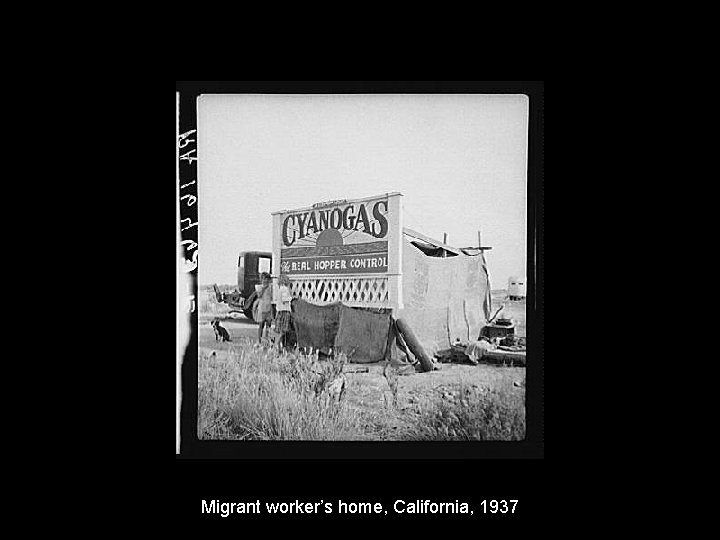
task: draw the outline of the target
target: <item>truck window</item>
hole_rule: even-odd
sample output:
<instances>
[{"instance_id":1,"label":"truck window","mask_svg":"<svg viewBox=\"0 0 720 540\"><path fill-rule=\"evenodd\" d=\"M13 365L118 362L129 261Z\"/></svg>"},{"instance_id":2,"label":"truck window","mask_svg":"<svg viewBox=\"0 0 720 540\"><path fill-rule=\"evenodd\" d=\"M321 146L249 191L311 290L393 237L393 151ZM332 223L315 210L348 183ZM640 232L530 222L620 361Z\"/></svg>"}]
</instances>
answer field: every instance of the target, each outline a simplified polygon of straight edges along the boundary
<instances>
[{"instance_id":1,"label":"truck window","mask_svg":"<svg viewBox=\"0 0 720 540\"><path fill-rule=\"evenodd\" d=\"M258 260L258 272L261 273L265 272L270 273L271 269L270 258L264 257L260 257Z\"/></svg>"},{"instance_id":2,"label":"truck window","mask_svg":"<svg viewBox=\"0 0 720 540\"><path fill-rule=\"evenodd\" d=\"M240 255L238 261L238 268L242 269L243 267L244 269L244 254L242 255Z\"/></svg>"}]
</instances>

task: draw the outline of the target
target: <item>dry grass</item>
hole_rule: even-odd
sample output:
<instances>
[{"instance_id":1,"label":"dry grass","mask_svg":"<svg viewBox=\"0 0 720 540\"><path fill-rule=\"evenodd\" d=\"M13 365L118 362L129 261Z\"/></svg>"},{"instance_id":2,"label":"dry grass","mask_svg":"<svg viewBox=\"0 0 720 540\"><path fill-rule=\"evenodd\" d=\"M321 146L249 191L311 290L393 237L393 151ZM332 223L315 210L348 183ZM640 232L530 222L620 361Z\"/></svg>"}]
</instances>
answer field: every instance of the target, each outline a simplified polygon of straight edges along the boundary
<instances>
[{"instance_id":1,"label":"dry grass","mask_svg":"<svg viewBox=\"0 0 720 540\"><path fill-rule=\"evenodd\" d=\"M343 395L331 392L333 383L342 379L343 357L333 361L319 362L316 357L292 353L279 354L271 349L247 341L231 348L226 356L199 357L199 393L198 436L203 439L274 440L353 440L360 429L354 416L345 409Z\"/></svg>"},{"instance_id":2,"label":"dry grass","mask_svg":"<svg viewBox=\"0 0 720 540\"><path fill-rule=\"evenodd\" d=\"M525 393L515 392L509 389L481 390L460 384L453 393L457 398L451 400L443 399L435 402L430 406L420 406L415 410L418 420L413 429L404 434L405 438L415 440L465 440L495 441L524 440L526 431L525 418Z\"/></svg>"},{"instance_id":3,"label":"dry grass","mask_svg":"<svg viewBox=\"0 0 720 540\"><path fill-rule=\"evenodd\" d=\"M525 414L524 393L512 388L479 389L458 383L451 393L454 399L448 400L433 391L426 391L427 398L408 407L399 407L382 396L397 398L397 388L393 392L385 378L374 378L381 386L369 385L368 374L343 375L345 358L341 356L333 360L320 360L315 356L293 352L280 354L249 339L241 339L213 355L201 351L199 359L199 394L198 435L201 439L250 440L517 440L525 437ZM410 377L428 377L427 373Z\"/></svg>"}]
</instances>

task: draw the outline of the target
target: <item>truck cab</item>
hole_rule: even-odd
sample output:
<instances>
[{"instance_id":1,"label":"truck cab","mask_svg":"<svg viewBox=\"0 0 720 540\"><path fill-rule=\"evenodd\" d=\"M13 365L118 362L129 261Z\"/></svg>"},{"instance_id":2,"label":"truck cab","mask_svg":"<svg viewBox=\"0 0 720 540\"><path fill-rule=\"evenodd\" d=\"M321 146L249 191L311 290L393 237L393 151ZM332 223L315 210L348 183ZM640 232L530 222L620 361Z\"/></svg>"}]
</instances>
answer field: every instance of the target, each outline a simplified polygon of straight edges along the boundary
<instances>
[{"instance_id":1,"label":"truck cab","mask_svg":"<svg viewBox=\"0 0 720 540\"><path fill-rule=\"evenodd\" d=\"M270 252L250 251L239 253L238 262L237 280L238 290L242 298L242 310L246 317L253 320L253 306L256 296L255 286L261 283L261 274L264 272L271 273L272 254Z\"/></svg>"},{"instance_id":2,"label":"truck cab","mask_svg":"<svg viewBox=\"0 0 720 540\"><path fill-rule=\"evenodd\" d=\"M238 260L238 289L246 299L255 292L255 285L260 284L261 280L260 277L263 272L271 273L271 261L272 257L271 253L267 252L250 251L240 253Z\"/></svg>"},{"instance_id":3,"label":"truck cab","mask_svg":"<svg viewBox=\"0 0 720 540\"><path fill-rule=\"evenodd\" d=\"M261 284L261 276L263 272L271 273L272 254L269 252L249 251L239 253L238 263L237 286L236 291L229 293L221 292L217 285L213 285L217 302L226 303L230 308L230 314L242 312L247 318L254 321L254 307L257 295L255 286Z\"/></svg>"}]
</instances>

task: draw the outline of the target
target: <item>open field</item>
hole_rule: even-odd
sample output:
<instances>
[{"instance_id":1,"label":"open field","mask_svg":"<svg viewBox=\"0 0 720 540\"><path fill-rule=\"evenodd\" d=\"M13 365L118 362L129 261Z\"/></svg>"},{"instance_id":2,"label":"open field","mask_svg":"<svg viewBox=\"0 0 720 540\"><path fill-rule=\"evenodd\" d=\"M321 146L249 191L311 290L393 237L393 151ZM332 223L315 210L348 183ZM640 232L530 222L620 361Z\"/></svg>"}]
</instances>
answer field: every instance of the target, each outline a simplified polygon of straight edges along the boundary
<instances>
[{"instance_id":1,"label":"open field","mask_svg":"<svg viewBox=\"0 0 720 540\"><path fill-rule=\"evenodd\" d=\"M198 368L199 401L198 436L203 439L328 440L517 440L525 437L525 368L487 365L441 364L441 370L427 373L412 372L398 376L396 397L383 374L384 364L344 364L342 358L331 361L295 353L279 353L257 343L257 326L242 316L236 319L227 318L227 306L213 306L214 300L205 300L201 287ZM227 343L216 342L208 321L218 316L234 341ZM524 302L511 302L508 306L517 322L517 335L524 335ZM339 376L346 384L341 399L333 399L330 389ZM506 291L493 291L493 304L496 310ZM367 373L350 373L357 368L368 369Z\"/></svg>"}]
</instances>

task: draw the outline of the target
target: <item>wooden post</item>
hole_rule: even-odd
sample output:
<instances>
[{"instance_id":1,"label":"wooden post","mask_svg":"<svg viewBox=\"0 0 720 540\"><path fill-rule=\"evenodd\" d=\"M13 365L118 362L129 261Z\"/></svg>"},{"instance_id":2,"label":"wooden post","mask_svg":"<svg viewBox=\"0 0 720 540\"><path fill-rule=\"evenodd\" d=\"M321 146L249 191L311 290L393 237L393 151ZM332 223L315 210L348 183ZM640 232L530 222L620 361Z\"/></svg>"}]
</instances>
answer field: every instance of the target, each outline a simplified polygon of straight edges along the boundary
<instances>
[{"instance_id":1,"label":"wooden post","mask_svg":"<svg viewBox=\"0 0 720 540\"><path fill-rule=\"evenodd\" d=\"M443 244L447 245L447 233L443 233ZM447 257L446 256L446 252L444 250L443 252L443 258Z\"/></svg>"},{"instance_id":2,"label":"wooden post","mask_svg":"<svg viewBox=\"0 0 720 540\"><path fill-rule=\"evenodd\" d=\"M478 229L478 247L480 247L482 246L481 239L481 231L482 230Z\"/></svg>"},{"instance_id":3,"label":"wooden post","mask_svg":"<svg viewBox=\"0 0 720 540\"><path fill-rule=\"evenodd\" d=\"M388 278L389 306L393 311L393 316L397 316L397 311L403 309L403 294L402 276L403 272L402 263L403 257L402 253L403 249L403 216L402 193L393 192L388 195L388 215L393 218L389 223L388 238Z\"/></svg>"}]
</instances>

